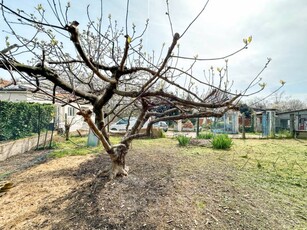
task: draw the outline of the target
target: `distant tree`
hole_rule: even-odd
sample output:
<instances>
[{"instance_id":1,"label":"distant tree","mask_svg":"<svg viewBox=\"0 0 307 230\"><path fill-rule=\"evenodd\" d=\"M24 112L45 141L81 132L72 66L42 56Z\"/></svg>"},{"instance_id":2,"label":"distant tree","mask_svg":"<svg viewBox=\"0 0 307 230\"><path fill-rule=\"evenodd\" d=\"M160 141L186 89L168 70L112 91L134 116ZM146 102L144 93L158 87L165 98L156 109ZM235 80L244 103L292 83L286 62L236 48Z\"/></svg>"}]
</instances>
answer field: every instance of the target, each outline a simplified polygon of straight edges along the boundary
<instances>
[{"instance_id":1,"label":"distant tree","mask_svg":"<svg viewBox=\"0 0 307 230\"><path fill-rule=\"evenodd\" d=\"M273 96L265 99L257 98L257 97L253 99L248 101L247 104L253 108L258 109L275 109L279 112L283 112L297 110L303 109L307 108L307 103L303 101L298 99L293 99L290 95L286 95L284 91L280 92L277 92L271 95Z\"/></svg>"},{"instance_id":2,"label":"distant tree","mask_svg":"<svg viewBox=\"0 0 307 230\"><path fill-rule=\"evenodd\" d=\"M269 104L268 100L263 100L262 98L258 97L253 97L255 98L249 99L248 101L244 102L249 106L256 109L264 109L268 108Z\"/></svg>"},{"instance_id":3,"label":"distant tree","mask_svg":"<svg viewBox=\"0 0 307 230\"><path fill-rule=\"evenodd\" d=\"M291 111L295 110L306 109L307 107L307 106L306 102L304 102L298 99L290 99L286 101L284 101L283 106L280 106L279 110L282 111Z\"/></svg>"},{"instance_id":4,"label":"distant tree","mask_svg":"<svg viewBox=\"0 0 307 230\"><path fill-rule=\"evenodd\" d=\"M242 115L243 114L244 114L246 118L250 118L252 114L253 110L253 109L246 104L241 104L239 108L239 109Z\"/></svg>"},{"instance_id":5,"label":"distant tree","mask_svg":"<svg viewBox=\"0 0 307 230\"><path fill-rule=\"evenodd\" d=\"M63 104L69 104L79 110L78 114L83 117L100 141L112 160L112 164L107 174L112 178L118 175L127 175L127 170L125 158L132 140L138 138L150 135L151 128L155 122L204 117L221 117L228 109L238 109L237 103L244 97L258 93L265 88L265 84L261 82L260 74L265 70L271 60L269 59L259 73L255 75L245 89L232 89L233 83L228 75L228 61L224 61L226 66L215 71L213 67L203 76L192 74L194 65L199 62L209 60L196 57L184 57L180 55L178 42L189 30L193 23L205 9L208 2L201 8L200 12L181 33L173 32L173 25L168 3L166 16L169 23L172 36L168 45L168 49L164 50L164 44L160 51L150 54L143 49L143 37L149 22L145 22L145 29L137 32L135 24L129 29L127 20L129 15L129 1L127 1L126 15L122 15L126 26L118 29L118 23L109 16L106 22L102 19L103 11L97 21L93 20L92 13L87 6L88 24L68 19L68 13L72 7L69 1L65 6L56 0L50 0L47 8L40 3L35 7L36 13L32 14L21 9L11 9L5 1L0 2L3 20L8 26L10 36L14 36L17 44L11 45L9 36L6 40L6 47L0 52L0 68L8 71L13 79L16 73L30 83L36 86L36 91L49 95L51 100L62 101ZM107 127L116 117L133 116L138 117L133 127L127 131L119 144L112 144L107 133ZM247 48L252 40L251 36L245 39L242 47L231 54L213 60L227 58ZM66 100L56 97L56 92L59 88L70 94ZM93 110L84 110L79 106L73 106L72 102L79 104L88 103L93 106ZM28 33L22 34L17 32L20 27L28 28ZM22 56L27 55L28 62L22 63ZM145 132L141 132L142 126L148 121ZM93 112L95 116L95 123L91 118ZM189 63L178 67L178 63ZM163 35L157 31L157 37ZM30 32L34 32L32 37Z\"/></svg>"}]
</instances>

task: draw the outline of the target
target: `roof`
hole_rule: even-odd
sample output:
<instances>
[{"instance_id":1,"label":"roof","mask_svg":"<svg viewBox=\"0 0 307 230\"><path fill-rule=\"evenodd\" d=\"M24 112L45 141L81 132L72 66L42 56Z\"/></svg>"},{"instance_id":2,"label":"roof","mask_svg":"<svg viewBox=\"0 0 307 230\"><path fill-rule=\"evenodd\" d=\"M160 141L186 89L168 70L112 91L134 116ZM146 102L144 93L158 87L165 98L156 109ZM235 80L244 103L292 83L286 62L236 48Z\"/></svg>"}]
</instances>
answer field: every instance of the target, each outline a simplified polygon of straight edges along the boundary
<instances>
[{"instance_id":1,"label":"roof","mask_svg":"<svg viewBox=\"0 0 307 230\"><path fill-rule=\"evenodd\" d=\"M13 84L13 82L8 80L3 80L5 79L0 78L0 89L1 89Z\"/></svg>"},{"instance_id":2,"label":"roof","mask_svg":"<svg viewBox=\"0 0 307 230\"><path fill-rule=\"evenodd\" d=\"M9 85L8 85L4 87L1 88L0 86L0 91L27 91L27 90L24 86L11 84Z\"/></svg>"},{"instance_id":3,"label":"roof","mask_svg":"<svg viewBox=\"0 0 307 230\"><path fill-rule=\"evenodd\" d=\"M2 79L0 79L0 91L11 91L9 92L16 91L27 91L32 89L30 85L29 85L24 82L20 82L22 81L18 80L15 82Z\"/></svg>"},{"instance_id":4,"label":"roof","mask_svg":"<svg viewBox=\"0 0 307 230\"><path fill-rule=\"evenodd\" d=\"M303 112L307 112L307 108L303 109L295 110L284 112L278 112L277 115L288 114L298 113Z\"/></svg>"}]
</instances>

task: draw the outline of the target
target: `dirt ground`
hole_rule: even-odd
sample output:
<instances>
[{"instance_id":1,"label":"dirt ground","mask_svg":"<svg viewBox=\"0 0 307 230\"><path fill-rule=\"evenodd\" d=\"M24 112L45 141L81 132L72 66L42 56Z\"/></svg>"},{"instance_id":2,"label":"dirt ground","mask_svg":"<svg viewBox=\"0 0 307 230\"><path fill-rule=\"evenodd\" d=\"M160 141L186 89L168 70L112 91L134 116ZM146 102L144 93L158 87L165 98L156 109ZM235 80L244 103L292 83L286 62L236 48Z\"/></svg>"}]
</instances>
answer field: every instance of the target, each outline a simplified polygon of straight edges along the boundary
<instances>
[{"instance_id":1,"label":"dirt ground","mask_svg":"<svg viewBox=\"0 0 307 230\"><path fill-rule=\"evenodd\" d=\"M98 155L74 156L47 160L45 151L29 154L29 159L22 162L15 159L0 163L0 173L7 171L15 172L5 178L1 178L14 183L13 187L0 197L0 228L5 230L12 229L291 229L297 224L283 208L283 204L265 190L236 183L238 172L230 165L222 161L217 161L215 156L210 154L193 156L178 154L179 149L173 145L166 146L158 142L150 148L134 145L127 158L127 163L131 168L128 176L110 181L106 178L97 176L99 170L110 163L107 155Z\"/></svg>"}]
</instances>

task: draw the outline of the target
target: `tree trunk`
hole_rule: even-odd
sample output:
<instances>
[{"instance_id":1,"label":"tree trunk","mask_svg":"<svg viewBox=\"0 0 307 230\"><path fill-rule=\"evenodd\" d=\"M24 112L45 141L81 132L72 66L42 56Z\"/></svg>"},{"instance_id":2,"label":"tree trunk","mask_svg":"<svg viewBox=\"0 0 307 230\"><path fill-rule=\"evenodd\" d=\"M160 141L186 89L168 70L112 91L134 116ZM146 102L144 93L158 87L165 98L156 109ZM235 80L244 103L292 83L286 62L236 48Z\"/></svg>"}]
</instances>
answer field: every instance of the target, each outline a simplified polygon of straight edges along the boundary
<instances>
[{"instance_id":1,"label":"tree trunk","mask_svg":"<svg viewBox=\"0 0 307 230\"><path fill-rule=\"evenodd\" d=\"M114 179L117 176L124 176L128 175L128 168L125 164L125 157L128 152L129 146L129 142L122 143L117 145L111 145L109 139L102 122L100 124L96 125L94 123L91 119L91 114L93 113L89 110L80 110L77 114L83 116L85 121L97 136L101 142L103 146L103 147L109 155L112 161L112 163L111 167L106 170L105 170L98 174L104 176L108 175L110 179ZM96 115L100 118L100 112ZM97 128L99 127L100 129Z\"/></svg>"},{"instance_id":2,"label":"tree trunk","mask_svg":"<svg viewBox=\"0 0 307 230\"><path fill-rule=\"evenodd\" d=\"M242 117L242 138L245 139L246 139L245 128L245 115L243 112Z\"/></svg>"},{"instance_id":3,"label":"tree trunk","mask_svg":"<svg viewBox=\"0 0 307 230\"><path fill-rule=\"evenodd\" d=\"M65 136L66 140L69 140L69 135L70 137L69 133L70 135L70 125L65 125Z\"/></svg>"},{"instance_id":4,"label":"tree trunk","mask_svg":"<svg viewBox=\"0 0 307 230\"><path fill-rule=\"evenodd\" d=\"M128 174L129 168L130 167L126 166L125 161L126 154L128 153L128 149L125 144L120 144L113 146L112 150L108 152L112 162L111 167L101 173L102 176L107 176L111 179L113 179L117 176L127 176Z\"/></svg>"}]
</instances>

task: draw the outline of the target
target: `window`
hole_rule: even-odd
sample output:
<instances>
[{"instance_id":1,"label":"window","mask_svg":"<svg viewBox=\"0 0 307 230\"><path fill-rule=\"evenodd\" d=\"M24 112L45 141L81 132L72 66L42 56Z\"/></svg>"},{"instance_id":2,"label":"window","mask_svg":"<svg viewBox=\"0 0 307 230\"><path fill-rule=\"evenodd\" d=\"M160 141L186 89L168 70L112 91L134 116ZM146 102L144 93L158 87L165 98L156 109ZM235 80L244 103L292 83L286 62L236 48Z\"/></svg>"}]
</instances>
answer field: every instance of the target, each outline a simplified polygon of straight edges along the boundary
<instances>
[{"instance_id":1,"label":"window","mask_svg":"<svg viewBox=\"0 0 307 230\"><path fill-rule=\"evenodd\" d=\"M68 107L68 116L75 116L75 108L71 107Z\"/></svg>"}]
</instances>

